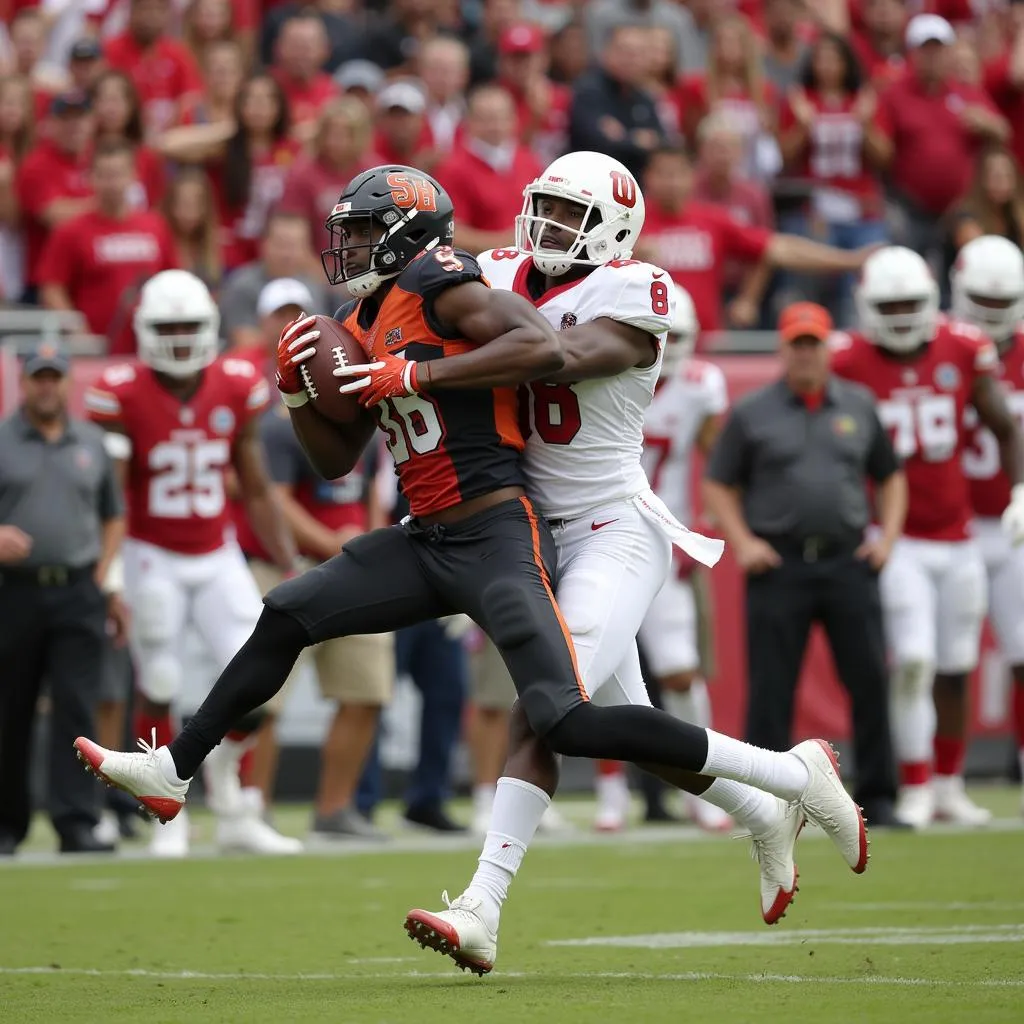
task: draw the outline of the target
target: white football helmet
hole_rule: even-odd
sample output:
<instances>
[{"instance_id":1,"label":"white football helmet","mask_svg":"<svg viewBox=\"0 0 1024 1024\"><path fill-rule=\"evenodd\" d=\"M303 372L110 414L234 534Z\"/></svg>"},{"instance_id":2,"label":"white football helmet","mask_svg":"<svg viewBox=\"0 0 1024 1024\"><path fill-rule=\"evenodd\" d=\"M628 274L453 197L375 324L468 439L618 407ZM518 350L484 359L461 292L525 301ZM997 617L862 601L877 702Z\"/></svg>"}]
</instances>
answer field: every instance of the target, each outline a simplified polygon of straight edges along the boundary
<instances>
[{"instance_id":1,"label":"white football helmet","mask_svg":"<svg viewBox=\"0 0 1024 1024\"><path fill-rule=\"evenodd\" d=\"M560 276L576 265L599 266L615 260L629 259L645 219L645 202L636 178L618 161L602 153L579 151L562 156L549 165L538 179L525 187L523 211L516 219L515 245L521 251L534 253L533 261L538 270L548 276ZM564 225L538 215L537 200L544 195L576 203L586 209L575 238L567 250L541 249L536 245L547 226L565 229Z\"/></svg>"},{"instance_id":2,"label":"white football helmet","mask_svg":"<svg viewBox=\"0 0 1024 1024\"><path fill-rule=\"evenodd\" d=\"M1001 236L987 235L973 239L960 250L951 273L952 307L954 315L982 329L998 344L1003 344L1012 337L1024 317L1024 255L1014 243ZM985 300L1002 304L997 306L985 304Z\"/></svg>"},{"instance_id":3,"label":"white football helmet","mask_svg":"<svg viewBox=\"0 0 1024 1024\"><path fill-rule=\"evenodd\" d=\"M864 263L855 294L857 310L863 332L870 341L892 352L902 353L911 352L932 339L936 330L939 307L939 288L926 262L918 253L901 246L889 246L874 252ZM915 303L915 309L903 312L883 312L881 307L890 303Z\"/></svg>"},{"instance_id":4,"label":"white football helmet","mask_svg":"<svg viewBox=\"0 0 1024 1024\"><path fill-rule=\"evenodd\" d=\"M196 276L186 271L174 269L160 272L144 283L133 321L140 360L157 371L172 377L186 378L196 373L212 363L217 358L220 317L218 308L205 284ZM188 325L194 328L190 333L163 334L159 328L173 325Z\"/></svg>"},{"instance_id":5,"label":"white football helmet","mask_svg":"<svg viewBox=\"0 0 1024 1024\"><path fill-rule=\"evenodd\" d=\"M693 302L687 290L681 286L675 284L675 315L671 326L667 334L659 377L667 377L675 373L682 362L693 354L699 327Z\"/></svg>"}]
</instances>

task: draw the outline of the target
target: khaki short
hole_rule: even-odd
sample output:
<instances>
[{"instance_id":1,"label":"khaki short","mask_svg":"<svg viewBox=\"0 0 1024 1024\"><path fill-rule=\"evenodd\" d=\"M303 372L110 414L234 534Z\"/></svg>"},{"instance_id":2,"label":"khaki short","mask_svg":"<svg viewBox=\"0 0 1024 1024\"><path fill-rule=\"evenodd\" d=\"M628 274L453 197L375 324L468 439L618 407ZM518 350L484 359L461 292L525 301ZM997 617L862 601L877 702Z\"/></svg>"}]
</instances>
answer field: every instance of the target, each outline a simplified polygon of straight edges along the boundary
<instances>
[{"instance_id":1,"label":"khaki short","mask_svg":"<svg viewBox=\"0 0 1024 1024\"><path fill-rule=\"evenodd\" d=\"M311 657L315 666L321 694L324 698L344 704L383 706L390 702L393 691L395 672L394 634L383 634L350 636L325 641L305 651L282 688L265 706L272 715L280 713L304 659ZM263 595L283 580L283 575L277 567L258 560L253 560L248 564Z\"/></svg>"},{"instance_id":2,"label":"khaki short","mask_svg":"<svg viewBox=\"0 0 1024 1024\"><path fill-rule=\"evenodd\" d=\"M488 710L510 710L516 698L516 691L511 677L498 650L486 635L481 634L483 646L472 654L470 661L470 700L477 707Z\"/></svg>"}]
</instances>

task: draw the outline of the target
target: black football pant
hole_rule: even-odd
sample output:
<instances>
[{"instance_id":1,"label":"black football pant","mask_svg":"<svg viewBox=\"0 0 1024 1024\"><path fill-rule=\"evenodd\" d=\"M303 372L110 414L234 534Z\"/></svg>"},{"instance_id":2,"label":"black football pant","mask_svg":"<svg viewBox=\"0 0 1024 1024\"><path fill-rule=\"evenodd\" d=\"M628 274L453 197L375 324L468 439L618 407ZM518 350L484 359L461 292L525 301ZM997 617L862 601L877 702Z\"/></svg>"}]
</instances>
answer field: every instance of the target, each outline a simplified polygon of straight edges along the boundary
<instances>
[{"instance_id":1,"label":"black football pant","mask_svg":"<svg viewBox=\"0 0 1024 1024\"><path fill-rule=\"evenodd\" d=\"M345 545L341 554L268 592L264 600L266 608L253 634L218 680L207 699L169 747L180 777L189 778L237 720L278 692L303 647L345 635L388 632L454 613L468 614L490 636L509 669L531 728L558 754L646 762L698 770L707 758L706 734L647 707L598 708L590 704L576 670L573 647L555 601L551 579L556 559L554 540L527 498L509 500L451 525L422 526L416 520L372 532Z\"/></svg>"},{"instance_id":2,"label":"black football pant","mask_svg":"<svg viewBox=\"0 0 1024 1024\"><path fill-rule=\"evenodd\" d=\"M51 701L48 774L49 814L59 834L92 828L98 821L100 789L94 778L82 771L72 745L78 735L93 735L105 650L106 600L89 573L63 586L42 586L37 583L4 582L0 572L0 833L19 844L27 834L31 813L29 780L36 707L42 686L46 682Z\"/></svg>"}]
</instances>

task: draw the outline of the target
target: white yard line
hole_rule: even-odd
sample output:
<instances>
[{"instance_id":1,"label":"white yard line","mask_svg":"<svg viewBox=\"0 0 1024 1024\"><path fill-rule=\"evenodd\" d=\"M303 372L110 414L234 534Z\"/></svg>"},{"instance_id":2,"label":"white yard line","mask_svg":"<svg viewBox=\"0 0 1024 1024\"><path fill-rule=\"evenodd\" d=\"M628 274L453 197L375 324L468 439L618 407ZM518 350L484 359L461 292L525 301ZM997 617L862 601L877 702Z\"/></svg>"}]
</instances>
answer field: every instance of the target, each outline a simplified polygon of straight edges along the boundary
<instances>
[{"instance_id":1,"label":"white yard line","mask_svg":"<svg viewBox=\"0 0 1024 1024\"><path fill-rule=\"evenodd\" d=\"M945 945L1011 943L1024 942L1024 924L998 924L994 925L966 925L943 927L881 927L825 929L795 929L783 931L733 932L699 932L657 933L626 936L592 936L584 938L547 941L545 945L567 947L598 947L664 949L707 948L747 946L840 945Z\"/></svg>"},{"instance_id":2,"label":"white yard line","mask_svg":"<svg viewBox=\"0 0 1024 1024\"><path fill-rule=\"evenodd\" d=\"M490 976L494 979L531 979L551 982L600 979L634 981L698 982L711 981L745 982L759 984L801 984L963 988L1024 988L1024 978L999 978L958 981L946 979L871 975L860 977L711 972L654 973L650 972L580 972L549 974L538 972L498 972ZM106 978L128 977L158 980L199 981L341 982L452 979L454 969L442 971L397 971L385 973L292 973L169 971L138 969L119 970L36 966L32 967L0 967L0 975L49 976L80 976ZM485 983L466 978L466 985Z\"/></svg>"}]
</instances>

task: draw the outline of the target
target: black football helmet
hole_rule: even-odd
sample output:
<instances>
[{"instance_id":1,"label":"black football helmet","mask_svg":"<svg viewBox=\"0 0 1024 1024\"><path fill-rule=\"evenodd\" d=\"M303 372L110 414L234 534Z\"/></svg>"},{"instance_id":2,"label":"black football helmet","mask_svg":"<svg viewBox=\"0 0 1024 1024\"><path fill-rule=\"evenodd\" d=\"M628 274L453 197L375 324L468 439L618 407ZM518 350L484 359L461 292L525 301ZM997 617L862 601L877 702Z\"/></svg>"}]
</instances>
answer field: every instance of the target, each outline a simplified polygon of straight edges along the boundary
<instances>
[{"instance_id":1,"label":"black football helmet","mask_svg":"<svg viewBox=\"0 0 1024 1024\"><path fill-rule=\"evenodd\" d=\"M322 252L323 267L330 284L345 283L355 297L371 295L382 282L401 273L419 253L439 245L451 245L454 233L453 204L447 193L434 178L417 169L401 165L382 165L359 174L346 186L325 222L332 244Z\"/></svg>"}]
</instances>

